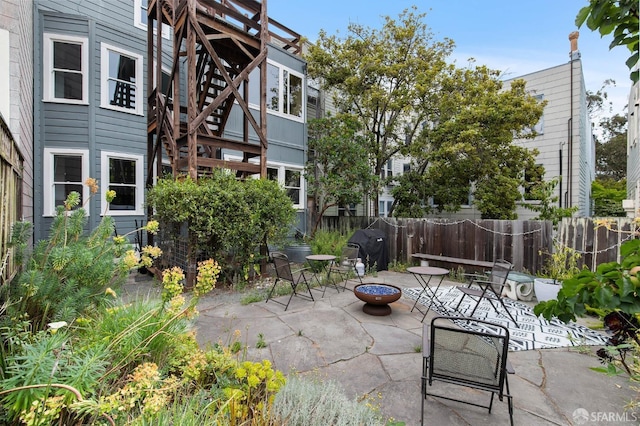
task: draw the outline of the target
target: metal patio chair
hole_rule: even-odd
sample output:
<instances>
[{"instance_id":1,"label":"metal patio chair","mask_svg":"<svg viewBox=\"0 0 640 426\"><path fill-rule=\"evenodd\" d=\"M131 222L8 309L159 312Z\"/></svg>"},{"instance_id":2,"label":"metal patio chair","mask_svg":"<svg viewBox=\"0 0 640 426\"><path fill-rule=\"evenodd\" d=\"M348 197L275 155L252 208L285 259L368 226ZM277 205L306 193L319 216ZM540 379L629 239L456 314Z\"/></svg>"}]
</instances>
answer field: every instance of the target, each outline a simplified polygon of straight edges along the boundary
<instances>
[{"instance_id":1,"label":"metal patio chair","mask_svg":"<svg viewBox=\"0 0 640 426\"><path fill-rule=\"evenodd\" d=\"M514 370L507 360L509 332L506 327L494 323L468 318L439 316L432 319L431 323L423 325L423 368L421 382L421 424L424 424L424 405L427 396L459 402L487 409L491 413L494 396L497 395L499 400L507 399L510 422L513 426L513 404L508 385L507 373L513 374ZM474 401L462 400L448 395L428 393L428 389L437 381L467 387L492 393L488 406ZM465 328L465 322L483 325L486 331L471 331Z\"/></svg>"},{"instance_id":2,"label":"metal patio chair","mask_svg":"<svg viewBox=\"0 0 640 426\"><path fill-rule=\"evenodd\" d=\"M313 301L314 300L309 283L304 273L310 269L304 268L292 271L290 262L286 254L278 252L274 252L271 256L274 264L276 275L276 279L267 297L266 302L271 300L284 306L286 311L294 295ZM292 291L286 304L282 302L272 298L273 293L279 281L285 281L289 283ZM297 287L302 284L305 287L309 294L309 295L297 292Z\"/></svg>"},{"instance_id":3,"label":"metal patio chair","mask_svg":"<svg viewBox=\"0 0 640 426\"><path fill-rule=\"evenodd\" d=\"M346 289L347 283L354 275L362 285L362 279L358 273L356 268L356 264L359 253L359 246L356 244L350 243L342 249L341 256L333 262L330 269L330 273L335 273L339 275L344 282L344 285L343 289Z\"/></svg>"},{"instance_id":4,"label":"metal patio chair","mask_svg":"<svg viewBox=\"0 0 640 426\"><path fill-rule=\"evenodd\" d=\"M504 260L496 260L489 275L468 274L469 286L459 286L457 287L463 294L456 307L456 312L466 295L476 299L476 304L471 313L467 316L472 317L483 299L488 301L497 314L500 314L496 302L502 305L502 307L514 324L518 327L518 324L504 303L502 296L502 291L505 286L509 273L513 268L512 264Z\"/></svg>"}]
</instances>

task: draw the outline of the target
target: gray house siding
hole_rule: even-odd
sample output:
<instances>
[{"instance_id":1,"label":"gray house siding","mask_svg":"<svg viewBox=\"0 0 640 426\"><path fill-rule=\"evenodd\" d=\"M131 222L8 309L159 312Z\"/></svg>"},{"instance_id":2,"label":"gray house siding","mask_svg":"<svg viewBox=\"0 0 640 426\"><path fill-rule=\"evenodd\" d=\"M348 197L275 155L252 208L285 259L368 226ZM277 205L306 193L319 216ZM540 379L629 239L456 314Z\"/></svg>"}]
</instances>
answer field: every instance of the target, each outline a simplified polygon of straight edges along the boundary
<instances>
[{"instance_id":1,"label":"gray house siding","mask_svg":"<svg viewBox=\"0 0 640 426\"><path fill-rule=\"evenodd\" d=\"M299 170L301 174L307 159L307 142L306 111L306 94L302 94L303 116L299 121L267 110L267 136L269 143L267 153L267 167L273 167L285 168L289 170ZM308 86L304 74L306 63L302 58L290 54L271 44L268 51L268 59L273 63L291 70L304 76L303 81L303 87ZM225 136L234 139L242 139L242 130L243 126L241 109L237 104L232 110L225 129ZM306 184L302 176L302 190L300 202L298 206L298 220L296 226L301 232L306 233L306 197L307 191ZM257 144L259 143L256 133L250 125L249 130L249 137L250 141ZM252 108L252 113L257 122L259 122L259 110ZM224 155L237 155L237 153L225 152ZM257 78L257 72L250 77Z\"/></svg>"},{"instance_id":2,"label":"gray house siding","mask_svg":"<svg viewBox=\"0 0 640 426\"><path fill-rule=\"evenodd\" d=\"M37 153L35 167L34 181L36 189L35 206L35 231L36 239L46 238L53 218L46 214L43 198L50 182L45 182L45 149L85 149L88 155L88 176L98 179L100 186L107 185L103 180L102 160L105 152L125 156L137 156L142 159L142 178L137 180L144 183L146 171L146 50L147 36L146 31L134 25L134 1L128 0L103 2L98 0L39 0L34 3L37 23L34 29L34 68L36 72L34 94L36 104L34 110L35 119L34 146ZM88 47L88 95L86 104L74 104L44 101L44 34L81 37L86 39ZM142 70L142 83L137 87L135 102L142 105L141 114L111 110L101 106L102 64L102 43L131 54L141 56L143 60L135 65ZM114 217L117 232L122 235L134 229L136 221L140 222L145 219L144 211L128 215L126 211L121 215L110 214ZM101 219L106 206L103 201L102 193L98 192L88 204L89 228L94 228ZM144 189L136 200L136 206L144 203ZM164 52L165 65L169 63L171 52Z\"/></svg>"},{"instance_id":3,"label":"gray house siding","mask_svg":"<svg viewBox=\"0 0 640 426\"><path fill-rule=\"evenodd\" d=\"M22 219L33 222L33 163L34 159L33 144L33 95L33 6L31 2L20 0L3 0L0 9L0 28L3 32L0 36L1 50L8 49L8 58L3 58L4 62L0 67L0 77L2 81L0 88L0 97L2 104L0 110L14 138L23 157L22 184L22 203L21 207Z\"/></svg>"}]
</instances>

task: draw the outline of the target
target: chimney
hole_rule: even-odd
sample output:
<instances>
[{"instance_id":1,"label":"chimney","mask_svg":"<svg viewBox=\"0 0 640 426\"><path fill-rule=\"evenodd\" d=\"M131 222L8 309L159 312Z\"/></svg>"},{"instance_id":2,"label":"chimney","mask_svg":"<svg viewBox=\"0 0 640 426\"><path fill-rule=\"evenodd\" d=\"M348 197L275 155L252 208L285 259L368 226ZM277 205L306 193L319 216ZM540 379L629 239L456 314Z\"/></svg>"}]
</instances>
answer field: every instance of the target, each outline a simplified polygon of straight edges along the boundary
<instances>
[{"instance_id":1,"label":"chimney","mask_svg":"<svg viewBox=\"0 0 640 426\"><path fill-rule=\"evenodd\" d=\"M569 38L571 46L570 57L573 61L573 59L578 59L580 58L580 54L578 48L578 43L579 33L578 31L574 31L569 34Z\"/></svg>"}]
</instances>

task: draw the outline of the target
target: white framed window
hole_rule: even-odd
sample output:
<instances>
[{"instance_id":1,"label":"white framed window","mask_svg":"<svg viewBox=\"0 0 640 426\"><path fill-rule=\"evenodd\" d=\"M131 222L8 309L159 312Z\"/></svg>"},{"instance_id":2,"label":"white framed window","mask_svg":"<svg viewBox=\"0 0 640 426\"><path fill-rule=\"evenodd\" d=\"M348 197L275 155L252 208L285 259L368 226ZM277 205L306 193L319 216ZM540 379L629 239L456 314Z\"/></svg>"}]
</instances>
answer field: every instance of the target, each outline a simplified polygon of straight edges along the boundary
<instances>
[{"instance_id":1,"label":"white framed window","mask_svg":"<svg viewBox=\"0 0 640 426\"><path fill-rule=\"evenodd\" d=\"M527 128L525 130L525 134L529 134L534 132L534 131L539 135L543 135L544 133L544 111L539 120L533 127ZM533 97L540 103L544 101L544 95L542 94L532 94Z\"/></svg>"},{"instance_id":2,"label":"white framed window","mask_svg":"<svg viewBox=\"0 0 640 426\"><path fill-rule=\"evenodd\" d=\"M278 181L285 190L290 199L292 200L294 208L301 210L305 208L304 203L304 183L303 168L286 165L268 164L267 167L267 179Z\"/></svg>"},{"instance_id":3,"label":"white framed window","mask_svg":"<svg viewBox=\"0 0 640 426\"><path fill-rule=\"evenodd\" d=\"M147 32L148 26L148 0L134 0L134 26L143 30ZM162 37L170 40L171 32L171 27L165 24L162 24ZM154 19L154 34L156 34L156 27L157 23Z\"/></svg>"},{"instance_id":4,"label":"white framed window","mask_svg":"<svg viewBox=\"0 0 640 426\"><path fill-rule=\"evenodd\" d=\"M303 171L303 167L280 163L267 162L267 173L266 178L270 180L275 180L284 188L287 194L292 201L294 209L303 210L305 207L305 183ZM231 161L240 161L241 157L234 155L224 154L224 159ZM250 159L251 163L257 164L258 159ZM251 177L260 178L259 173Z\"/></svg>"},{"instance_id":5,"label":"white framed window","mask_svg":"<svg viewBox=\"0 0 640 426\"><path fill-rule=\"evenodd\" d=\"M141 115L143 114L143 61L142 56L101 42L101 107L109 109Z\"/></svg>"},{"instance_id":6,"label":"white framed window","mask_svg":"<svg viewBox=\"0 0 640 426\"><path fill-rule=\"evenodd\" d=\"M390 159L382 166L380 175L381 179L392 178L393 176L393 163L391 159Z\"/></svg>"},{"instance_id":7,"label":"white framed window","mask_svg":"<svg viewBox=\"0 0 640 426\"><path fill-rule=\"evenodd\" d=\"M393 204L393 200L379 200L379 216L382 217L388 217L390 211Z\"/></svg>"},{"instance_id":8,"label":"white framed window","mask_svg":"<svg viewBox=\"0 0 640 426\"><path fill-rule=\"evenodd\" d=\"M88 38L46 33L43 36L43 101L48 102L53 102L79 104L88 104Z\"/></svg>"},{"instance_id":9,"label":"white framed window","mask_svg":"<svg viewBox=\"0 0 640 426\"><path fill-rule=\"evenodd\" d=\"M289 68L283 66L272 61L267 60L267 71L266 106L269 113L279 115L297 121L304 122L305 102L306 99L304 81L304 75ZM249 80L249 102L256 108L258 108L259 102L259 94L260 70L256 68L250 75Z\"/></svg>"},{"instance_id":10,"label":"white framed window","mask_svg":"<svg viewBox=\"0 0 640 426\"><path fill-rule=\"evenodd\" d=\"M115 190L116 196L104 213L114 216L123 215L140 215L144 214L144 187L143 164L143 156L112 152L101 151L101 200L105 200L107 190Z\"/></svg>"},{"instance_id":11,"label":"white framed window","mask_svg":"<svg viewBox=\"0 0 640 426\"><path fill-rule=\"evenodd\" d=\"M56 212L56 207L62 205L68 196L73 191L78 192L81 196L81 201L80 205L84 207L88 214L90 210L88 205L88 201L90 197L90 190L84 183L89 176L89 155L88 150L59 148L44 148L43 171L43 216L54 216Z\"/></svg>"}]
</instances>

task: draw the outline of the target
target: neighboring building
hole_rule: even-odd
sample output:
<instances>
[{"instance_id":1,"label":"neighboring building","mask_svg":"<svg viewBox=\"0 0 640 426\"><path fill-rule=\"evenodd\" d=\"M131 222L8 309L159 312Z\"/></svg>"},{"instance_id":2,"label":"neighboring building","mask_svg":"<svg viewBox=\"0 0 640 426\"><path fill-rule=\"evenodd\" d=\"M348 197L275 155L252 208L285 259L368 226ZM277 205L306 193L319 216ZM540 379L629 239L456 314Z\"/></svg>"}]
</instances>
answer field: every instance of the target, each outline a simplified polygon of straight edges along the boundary
<instances>
[{"instance_id":1,"label":"neighboring building","mask_svg":"<svg viewBox=\"0 0 640 426\"><path fill-rule=\"evenodd\" d=\"M34 140L35 234L36 240L47 237L57 206L61 205L71 191L79 192L89 217L89 228L94 229L105 213L114 217L117 232L122 234L135 229L135 222L141 223L145 219L146 137L146 103L144 77L147 34L145 0L111 0L108 5L101 1L34 0ZM98 179L101 191L93 197L84 183L90 177ZM116 189L118 195L111 205L106 205L104 194L108 188Z\"/></svg>"},{"instance_id":2,"label":"neighboring building","mask_svg":"<svg viewBox=\"0 0 640 426\"><path fill-rule=\"evenodd\" d=\"M595 144L588 115L585 84L580 56L577 45L578 32L569 35L571 43L570 59L567 63L504 81L507 89L513 80L522 79L526 81L526 87L530 94L547 103L542 116L534 129L538 134L534 139L516 139L513 143L540 151L536 161L545 169L544 180L560 178L556 193L561 207L578 206L577 216L589 216L591 212L591 184L595 177ZM455 213L442 212L429 215L431 217L445 217L457 219L478 219L482 216L473 203L473 196L469 194L468 201L462 204L460 210ZM399 156L395 156L387 162L380 177L399 176L410 168L410 159ZM390 186L385 186L379 197L378 208L380 216L387 216L393 202ZM536 217L537 213L524 207L525 203L536 203L526 200L521 202L516 212L520 219L530 219ZM328 210L328 215L337 213ZM366 199L364 205L370 204ZM359 205L357 211L363 210ZM429 200L433 205L435 200Z\"/></svg>"},{"instance_id":3,"label":"neighboring building","mask_svg":"<svg viewBox=\"0 0 640 426\"><path fill-rule=\"evenodd\" d=\"M628 217L640 217L640 116L640 85L637 81L632 87L630 92L628 106L627 146L627 199L623 201L623 205Z\"/></svg>"},{"instance_id":4,"label":"neighboring building","mask_svg":"<svg viewBox=\"0 0 640 426\"><path fill-rule=\"evenodd\" d=\"M34 77L33 64L33 8L31 2L22 0L2 0L2 6L0 10L0 58L10 58L0 61L0 111L14 138L24 158L24 164L22 172L22 188L21 219L33 222L33 113L33 81Z\"/></svg>"},{"instance_id":5,"label":"neighboring building","mask_svg":"<svg viewBox=\"0 0 640 426\"><path fill-rule=\"evenodd\" d=\"M35 188L34 217L36 240L47 237L56 206L61 204L71 190L80 192L89 216L89 228L96 227L104 213L114 217L118 234L123 234L132 230L146 219L145 200L145 185L149 170L158 170L148 165L147 88L147 0L34 0L33 64L34 76L34 184ZM305 187L302 172L306 156L306 104L300 100L298 112L282 111L292 80L297 78L302 88L306 86L303 60L272 43L268 51L269 91L279 94L267 112L269 149L267 156L267 175L283 183L300 211L300 223L304 225ZM172 60L172 32L170 27L162 25L161 34L163 42L162 65L163 80L169 76ZM242 123L237 119L238 111L234 106L229 116L225 136L230 138L244 133ZM101 192L91 199L87 186L82 183L89 177L98 178ZM109 206L105 205L104 194L108 188L116 189L118 196ZM172 170L164 154L162 160L165 170ZM223 151L222 159L235 154Z\"/></svg>"},{"instance_id":6,"label":"neighboring building","mask_svg":"<svg viewBox=\"0 0 640 426\"><path fill-rule=\"evenodd\" d=\"M11 234L12 224L19 220L33 221L33 117L32 113L33 101L33 59L32 54L33 32L33 11L31 2L22 0L3 0L0 9L0 75L0 284L11 278L16 271L7 247Z\"/></svg>"},{"instance_id":7,"label":"neighboring building","mask_svg":"<svg viewBox=\"0 0 640 426\"><path fill-rule=\"evenodd\" d=\"M589 216L591 212L591 184L595 177L595 141L592 135L586 100L586 90L580 56L577 45L578 32L569 35L571 43L570 59L567 63L504 81L507 89L513 80L521 79L526 81L526 89L539 100L547 102L542 117L534 128L538 135L532 139L517 139L512 142L530 149L538 149L537 163L545 168L543 180L547 181L557 177L561 179L556 191L560 207L578 206L577 216ZM452 214L444 212L433 216L461 219L478 219L482 216L473 204L471 195L467 204L463 204L460 211ZM524 200L516 210L519 219L532 219L538 214L526 208L523 204L536 202Z\"/></svg>"},{"instance_id":8,"label":"neighboring building","mask_svg":"<svg viewBox=\"0 0 640 426\"><path fill-rule=\"evenodd\" d=\"M591 184L595 178L595 140L593 136L587 108L586 90L578 45L578 32L574 32L569 35L571 43L570 59L568 63L522 76L517 78L526 80L526 88L533 95L548 102L541 118L535 129L539 134L533 139L517 140L513 142L529 148L539 149L538 163L545 168L544 181L559 177L560 183L556 189L560 207L578 207L577 216L589 216L591 212ZM531 211L525 210L518 216L522 218L531 217Z\"/></svg>"}]
</instances>

